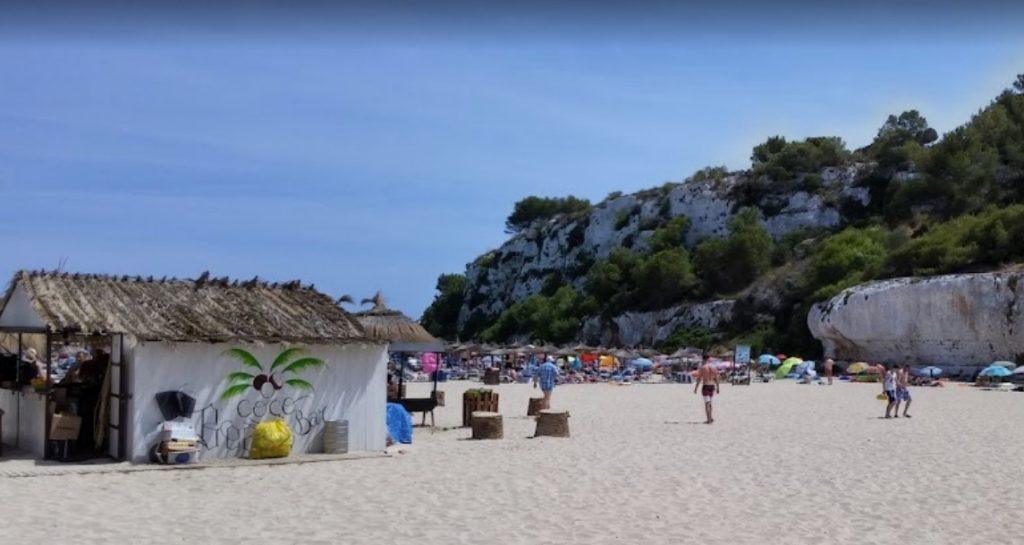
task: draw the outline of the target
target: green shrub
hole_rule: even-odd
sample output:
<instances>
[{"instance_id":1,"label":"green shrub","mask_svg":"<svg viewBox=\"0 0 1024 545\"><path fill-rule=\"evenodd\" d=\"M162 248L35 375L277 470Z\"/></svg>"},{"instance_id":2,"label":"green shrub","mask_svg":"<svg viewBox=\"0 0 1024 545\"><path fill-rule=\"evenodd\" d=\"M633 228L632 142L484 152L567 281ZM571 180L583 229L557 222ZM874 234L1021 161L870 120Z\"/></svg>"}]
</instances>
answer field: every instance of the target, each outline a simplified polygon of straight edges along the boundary
<instances>
[{"instance_id":1,"label":"green shrub","mask_svg":"<svg viewBox=\"0 0 1024 545\"><path fill-rule=\"evenodd\" d=\"M808 173L801 178L800 190L812 194L818 194L824 187L823 179L818 173Z\"/></svg>"},{"instance_id":2,"label":"green shrub","mask_svg":"<svg viewBox=\"0 0 1024 545\"><path fill-rule=\"evenodd\" d=\"M630 215L628 211L623 210L618 213L614 225L614 229L617 231L622 229L628 225L630 220Z\"/></svg>"},{"instance_id":3,"label":"green shrub","mask_svg":"<svg viewBox=\"0 0 1024 545\"><path fill-rule=\"evenodd\" d=\"M633 277L636 288L636 298L638 303L645 308L656 308L668 306L679 302L688 295L692 294L699 282L693 272L688 253L681 246L660 251L640 260L633 272Z\"/></svg>"},{"instance_id":4,"label":"green shrub","mask_svg":"<svg viewBox=\"0 0 1024 545\"><path fill-rule=\"evenodd\" d=\"M508 233L517 233L537 221L551 218L559 214L573 214L588 211L591 207L589 200L581 199L571 196L560 198L546 198L534 196L529 196L515 203L513 211L507 218L505 226Z\"/></svg>"},{"instance_id":5,"label":"green shrub","mask_svg":"<svg viewBox=\"0 0 1024 545\"><path fill-rule=\"evenodd\" d=\"M783 337L772 324L763 323L757 325L753 328L736 337L732 344L737 345L750 345L752 358L757 358L758 354L774 352L776 347L779 347L783 341Z\"/></svg>"},{"instance_id":6,"label":"green shrub","mask_svg":"<svg viewBox=\"0 0 1024 545\"><path fill-rule=\"evenodd\" d=\"M688 347L698 348L704 350L708 350L714 341L714 335L709 329L702 327L682 327L677 329L664 340L658 343L658 349L666 353L673 352L679 348Z\"/></svg>"},{"instance_id":7,"label":"green shrub","mask_svg":"<svg viewBox=\"0 0 1024 545\"><path fill-rule=\"evenodd\" d=\"M887 273L895 275L929 275L956 272L981 267L992 267L1008 261L1024 259L1024 205L1016 205L1001 209L992 209L977 215L965 215L938 225L892 252L886 264Z\"/></svg>"},{"instance_id":8,"label":"green shrub","mask_svg":"<svg viewBox=\"0 0 1024 545\"><path fill-rule=\"evenodd\" d=\"M841 138L837 137L810 137L801 142L787 142L785 138L780 136L774 136L754 148L751 156L753 176L765 176L774 181L779 182L792 179L803 173L817 173L824 167L845 165L849 160L850 154Z\"/></svg>"},{"instance_id":9,"label":"green shrub","mask_svg":"<svg viewBox=\"0 0 1024 545\"><path fill-rule=\"evenodd\" d=\"M481 339L490 342L502 342L516 335L525 335L540 342L564 343L572 339L582 324L582 317L596 310L593 302L577 293L574 289L568 286L563 286L550 296L534 295L509 307L488 327L481 334Z\"/></svg>"},{"instance_id":10,"label":"green shrub","mask_svg":"<svg viewBox=\"0 0 1024 545\"><path fill-rule=\"evenodd\" d=\"M433 335L445 339L453 339L458 335L457 322L461 308L464 302L467 282L465 276L460 274L441 274L438 279L436 285L437 294L432 302L424 311L420 319L420 324Z\"/></svg>"},{"instance_id":11,"label":"green shrub","mask_svg":"<svg viewBox=\"0 0 1024 545\"><path fill-rule=\"evenodd\" d=\"M691 223L688 217L684 216L677 216L655 230L650 239L649 246L651 252L657 252L682 246L689 231Z\"/></svg>"},{"instance_id":12,"label":"green shrub","mask_svg":"<svg viewBox=\"0 0 1024 545\"><path fill-rule=\"evenodd\" d=\"M703 241L696 249L694 263L698 274L709 291L719 293L730 293L745 287L767 270L770 265L773 245L771 237L765 228L761 225L759 213L756 209L747 208L740 211L728 222L729 234L726 238L714 238Z\"/></svg>"},{"instance_id":13,"label":"green shrub","mask_svg":"<svg viewBox=\"0 0 1024 545\"><path fill-rule=\"evenodd\" d=\"M877 227L863 229L848 228L823 240L812 257L808 282L811 298L816 301L827 299L849 287L875 278L880 272L886 257L886 244L887 234L884 229Z\"/></svg>"}]
</instances>

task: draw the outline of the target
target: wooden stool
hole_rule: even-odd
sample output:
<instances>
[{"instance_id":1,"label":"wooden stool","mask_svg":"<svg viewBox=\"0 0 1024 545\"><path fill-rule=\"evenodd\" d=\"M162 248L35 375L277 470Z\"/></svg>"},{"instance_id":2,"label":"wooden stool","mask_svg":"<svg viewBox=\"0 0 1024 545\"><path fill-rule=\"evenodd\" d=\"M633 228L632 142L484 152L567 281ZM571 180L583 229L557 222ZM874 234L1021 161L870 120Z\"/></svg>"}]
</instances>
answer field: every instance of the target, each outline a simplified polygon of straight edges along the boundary
<instances>
[{"instance_id":1,"label":"wooden stool","mask_svg":"<svg viewBox=\"0 0 1024 545\"><path fill-rule=\"evenodd\" d=\"M491 367L486 369L483 377L483 383L486 385L496 385L500 384L500 370L495 367Z\"/></svg>"},{"instance_id":2,"label":"wooden stool","mask_svg":"<svg viewBox=\"0 0 1024 545\"><path fill-rule=\"evenodd\" d=\"M477 411L472 414L472 439L499 439L503 438L503 421L500 413Z\"/></svg>"},{"instance_id":3,"label":"wooden stool","mask_svg":"<svg viewBox=\"0 0 1024 545\"><path fill-rule=\"evenodd\" d=\"M473 413L478 411L499 413L499 394L488 389L473 389L464 391L463 398L463 427L470 427Z\"/></svg>"},{"instance_id":4,"label":"wooden stool","mask_svg":"<svg viewBox=\"0 0 1024 545\"><path fill-rule=\"evenodd\" d=\"M545 409L538 412L535 437L543 436L562 437L570 437L568 419L569 415L568 411Z\"/></svg>"},{"instance_id":5,"label":"wooden stool","mask_svg":"<svg viewBox=\"0 0 1024 545\"><path fill-rule=\"evenodd\" d=\"M530 397L528 404L527 416L532 416L537 415L541 411L543 403L543 398L534 398Z\"/></svg>"}]
</instances>

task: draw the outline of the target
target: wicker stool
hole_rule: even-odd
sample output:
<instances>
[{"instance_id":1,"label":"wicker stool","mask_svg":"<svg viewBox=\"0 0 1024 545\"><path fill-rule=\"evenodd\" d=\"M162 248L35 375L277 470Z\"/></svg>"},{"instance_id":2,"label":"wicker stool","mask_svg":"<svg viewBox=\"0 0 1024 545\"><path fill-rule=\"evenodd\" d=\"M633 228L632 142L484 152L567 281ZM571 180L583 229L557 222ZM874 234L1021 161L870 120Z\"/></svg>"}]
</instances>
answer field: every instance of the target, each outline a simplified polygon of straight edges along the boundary
<instances>
[{"instance_id":1,"label":"wicker stool","mask_svg":"<svg viewBox=\"0 0 1024 545\"><path fill-rule=\"evenodd\" d=\"M528 403L527 416L534 416L538 414L541 410L543 405L543 398L534 398L530 397Z\"/></svg>"},{"instance_id":2,"label":"wicker stool","mask_svg":"<svg viewBox=\"0 0 1024 545\"><path fill-rule=\"evenodd\" d=\"M503 438L503 421L500 413L477 411L472 414L472 419L471 423L473 439L499 439Z\"/></svg>"},{"instance_id":3,"label":"wicker stool","mask_svg":"<svg viewBox=\"0 0 1024 545\"><path fill-rule=\"evenodd\" d=\"M547 409L539 411L538 415L535 436L570 437L568 420L569 416L568 411Z\"/></svg>"}]
</instances>

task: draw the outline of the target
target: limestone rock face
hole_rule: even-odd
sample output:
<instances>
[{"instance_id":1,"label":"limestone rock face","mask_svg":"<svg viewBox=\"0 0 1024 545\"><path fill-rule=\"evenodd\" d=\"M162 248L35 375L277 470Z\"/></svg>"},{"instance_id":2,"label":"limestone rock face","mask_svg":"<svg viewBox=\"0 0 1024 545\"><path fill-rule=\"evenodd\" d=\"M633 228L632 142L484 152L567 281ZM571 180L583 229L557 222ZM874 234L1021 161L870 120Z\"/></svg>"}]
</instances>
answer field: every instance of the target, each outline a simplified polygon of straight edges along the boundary
<instances>
[{"instance_id":1,"label":"limestone rock face","mask_svg":"<svg viewBox=\"0 0 1024 545\"><path fill-rule=\"evenodd\" d=\"M733 300L720 300L703 303L686 304L648 312L628 312L612 318L607 324L596 317L587 320L582 328L581 337L588 342L609 346L623 345L634 346L652 346L664 340L677 329L683 327L701 327L713 330L732 320Z\"/></svg>"},{"instance_id":2,"label":"limestone rock face","mask_svg":"<svg viewBox=\"0 0 1024 545\"><path fill-rule=\"evenodd\" d=\"M636 251L644 251L655 228L674 217L687 216L692 223L685 242L691 248L707 237L726 236L728 223L739 207L732 197L734 186L749 180L749 172L734 172L715 179L692 180L658 189L610 198L596 205L585 215L555 217L545 222L539 222L516 234L501 246L467 265L467 297L459 318L460 328L474 314L495 316L513 304L541 291L546 278L552 277L580 289L587 271L594 260L605 259L614 248L623 247ZM867 165L854 165L847 167L830 167L821 171L822 190L814 194L798 191L788 195L771 210L765 210L765 227L773 237L778 238L796 229L839 226L842 222L838 203L845 199L867 204L867 190L856 186L857 178Z\"/></svg>"},{"instance_id":3,"label":"limestone rock face","mask_svg":"<svg viewBox=\"0 0 1024 545\"><path fill-rule=\"evenodd\" d=\"M994 273L948 275L920 279L902 278L866 283L847 290L828 301L812 308L807 319L810 332L822 342L827 356L854 361L930 364L953 368L976 368L997 360L1015 360L1024 350L1024 272L998 272Z\"/></svg>"}]
</instances>

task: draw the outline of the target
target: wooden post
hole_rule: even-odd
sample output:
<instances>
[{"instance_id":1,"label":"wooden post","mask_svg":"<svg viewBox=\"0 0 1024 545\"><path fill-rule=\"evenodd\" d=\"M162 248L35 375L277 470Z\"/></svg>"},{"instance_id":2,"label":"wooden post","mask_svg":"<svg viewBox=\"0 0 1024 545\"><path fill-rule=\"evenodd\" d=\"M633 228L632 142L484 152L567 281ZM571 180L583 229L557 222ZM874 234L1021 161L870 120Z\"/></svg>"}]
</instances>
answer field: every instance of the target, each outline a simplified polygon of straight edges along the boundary
<instances>
[{"instance_id":1,"label":"wooden post","mask_svg":"<svg viewBox=\"0 0 1024 545\"><path fill-rule=\"evenodd\" d=\"M569 416L568 411L546 409L540 411L538 415L535 436L570 437L568 420Z\"/></svg>"},{"instance_id":2,"label":"wooden post","mask_svg":"<svg viewBox=\"0 0 1024 545\"><path fill-rule=\"evenodd\" d=\"M472 439L499 439L503 438L503 421L500 413L477 411L472 414Z\"/></svg>"}]
</instances>

